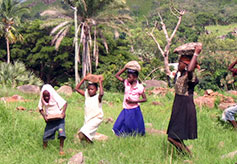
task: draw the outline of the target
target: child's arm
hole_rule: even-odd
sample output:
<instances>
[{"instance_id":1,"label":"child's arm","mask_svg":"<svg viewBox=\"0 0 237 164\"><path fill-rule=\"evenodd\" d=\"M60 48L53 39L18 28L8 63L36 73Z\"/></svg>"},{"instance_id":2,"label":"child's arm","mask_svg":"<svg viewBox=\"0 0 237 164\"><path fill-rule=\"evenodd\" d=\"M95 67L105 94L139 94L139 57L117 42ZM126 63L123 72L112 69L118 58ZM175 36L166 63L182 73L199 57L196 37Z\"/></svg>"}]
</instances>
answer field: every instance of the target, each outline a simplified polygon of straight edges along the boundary
<instances>
[{"instance_id":1,"label":"child's arm","mask_svg":"<svg viewBox=\"0 0 237 164\"><path fill-rule=\"evenodd\" d=\"M81 86L86 79L84 77L79 83L79 85L78 83L75 89L77 92L83 96L85 96L85 94L84 90L80 89Z\"/></svg>"},{"instance_id":2,"label":"child's arm","mask_svg":"<svg viewBox=\"0 0 237 164\"><path fill-rule=\"evenodd\" d=\"M231 64L228 68L229 71L234 72L234 66L237 64L237 60Z\"/></svg>"},{"instance_id":3,"label":"child's arm","mask_svg":"<svg viewBox=\"0 0 237 164\"><path fill-rule=\"evenodd\" d=\"M196 66L197 60L197 58L200 53L202 49L202 46L196 46L195 49L195 51L190 63L188 66L188 71L187 69L188 73L188 79L192 79L193 75L193 72Z\"/></svg>"},{"instance_id":4,"label":"child's arm","mask_svg":"<svg viewBox=\"0 0 237 164\"><path fill-rule=\"evenodd\" d=\"M118 72L117 72L115 76L119 81L124 82L124 79L120 76L124 71L125 73L126 68L125 67L123 68Z\"/></svg>"},{"instance_id":5,"label":"child's arm","mask_svg":"<svg viewBox=\"0 0 237 164\"><path fill-rule=\"evenodd\" d=\"M141 93L142 99L136 100L126 99L126 102L129 103L140 103L148 101L147 100L147 98L145 92L143 92L142 95Z\"/></svg>"},{"instance_id":6,"label":"child's arm","mask_svg":"<svg viewBox=\"0 0 237 164\"><path fill-rule=\"evenodd\" d=\"M65 104L62 108L62 113L63 117L61 118L65 118L66 115L65 115L67 107L67 103L65 103Z\"/></svg>"},{"instance_id":7,"label":"child's arm","mask_svg":"<svg viewBox=\"0 0 237 164\"><path fill-rule=\"evenodd\" d=\"M39 109L39 111L43 117L46 123L48 122L46 115L43 109Z\"/></svg>"},{"instance_id":8,"label":"child's arm","mask_svg":"<svg viewBox=\"0 0 237 164\"><path fill-rule=\"evenodd\" d=\"M104 94L104 92L102 83L102 79L100 79L99 82L99 89L100 87L99 94L99 102L101 103L102 102L102 98Z\"/></svg>"}]
</instances>

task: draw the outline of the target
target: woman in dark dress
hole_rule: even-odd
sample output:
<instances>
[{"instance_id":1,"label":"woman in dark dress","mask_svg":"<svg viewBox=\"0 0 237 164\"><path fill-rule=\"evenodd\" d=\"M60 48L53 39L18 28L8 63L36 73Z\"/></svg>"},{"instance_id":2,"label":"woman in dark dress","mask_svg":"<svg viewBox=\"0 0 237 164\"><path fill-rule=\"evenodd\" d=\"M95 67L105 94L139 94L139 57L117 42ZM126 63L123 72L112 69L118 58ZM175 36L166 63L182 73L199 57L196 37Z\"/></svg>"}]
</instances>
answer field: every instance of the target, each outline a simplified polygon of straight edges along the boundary
<instances>
[{"instance_id":1,"label":"woman in dark dress","mask_svg":"<svg viewBox=\"0 0 237 164\"><path fill-rule=\"evenodd\" d=\"M179 62L178 70L181 74L176 81L175 86L175 98L173 103L172 112L167 132L168 136L168 141L172 143L179 151L184 152L191 154L191 152L185 144L184 144L183 140L193 139L197 139L197 124L195 104L194 105L193 97L194 87L198 84L198 80L193 73L195 69L199 67L197 63L197 58L202 49L201 45L195 47L194 55L190 56L181 56Z\"/></svg>"}]
</instances>

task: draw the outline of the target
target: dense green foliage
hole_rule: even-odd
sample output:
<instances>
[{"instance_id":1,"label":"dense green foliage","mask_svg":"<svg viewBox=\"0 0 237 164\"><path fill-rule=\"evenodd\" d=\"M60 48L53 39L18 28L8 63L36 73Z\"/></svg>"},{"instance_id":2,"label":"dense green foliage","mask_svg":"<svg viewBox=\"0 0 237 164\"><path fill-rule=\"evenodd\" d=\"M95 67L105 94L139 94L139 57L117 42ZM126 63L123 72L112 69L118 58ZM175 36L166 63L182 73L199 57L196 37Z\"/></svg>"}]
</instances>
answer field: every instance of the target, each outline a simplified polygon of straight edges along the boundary
<instances>
[{"instance_id":1,"label":"dense green foliage","mask_svg":"<svg viewBox=\"0 0 237 164\"><path fill-rule=\"evenodd\" d=\"M178 0L173 1L175 8L188 10L184 17L171 46L169 58L170 63L177 62L178 56L173 53L174 48L184 43L188 42L199 41L203 43L203 50L198 60L201 65L202 69L198 74L200 79L200 83L199 88L204 89L211 88L215 90L222 89L236 89L236 84L227 69L228 65L237 58L236 44L236 37L232 34L233 28L230 30L222 30L223 26L218 25L226 25L231 26L231 23L236 23L236 15L234 11L236 4L234 0L216 1L207 0L195 1ZM93 73L102 74L105 76L105 89L112 91L121 90L121 85L116 82L114 75L125 63L131 60L138 60L142 67L142 71L140 74L140 80L155 79L165 80L165 75L163 71L163 59L154 42L146 33L152 30L155 21L161 21L157 13L159 11L168 29L169 34L176 25L177 18L171 14L169 7L170 3L164 0L159 1L149 0L150 1L139 0L133 1L127 0L126 5L131 10L125 9L118 11L121 13L126 13L133 17L133 21L127 24L127 28L124 32L120 31L119 36L114 37L114 30L102 24L96 28L99 31L106 31L102 33L98 32L97 42L99 50L99 64L97 68L92 61ZM60 1L37 1L27 1L23 3L31 6L32 11L30 16L24 15L24 19L29 18L34 21L27 21L18 31L23 35L24 39L23 43L18 42L14 45L10 45L12 61L16 60L21 61L25 64L26 68L32 71L46 83L50 83L59 86L65 84L73 85L74 77L74 46L72 45L75 30L72 26L67 35L62 41L58 51L57 52L51 44L52 38L49 34L53 27L44 27L45 20L39 20L34 18L42 18L39 13L49 8L55 8L59 10L61 6L66 10L70 9ZM6 61L6 45L4 37L0 37L0 61ZM94 11L93 6L98 6L98 1L89 1L94 2L87 11L91 18L97 17L99 21L102 17L96 14L102 11L99 9ZM160 23L158 26L159 31L155 29L155 36L163 48L165 43L165 37L162 31ZM112 11L105 8L102 13L113 14ZM228 36L224 39L219 39L219 34ZM105 40L110 50L107 52L104 44ZM92 40L95 32L91 30ZM83 68L81 62L78 69ZM219 26L220 30L213 28ZM208 30L211 34L205 34ZM82 70L78 73L82 76ZM103 2L110 4L107 0ZM83 14L82 9L79 14ZM116 24L109 24L114 26Z\"/></svg>"},{"instance_id":2,"label":"dense green foliage","mask_svg":"<svg viewBox=\"0 0 237 164\"><path fill-rule=\"evenodd\" d=\"M38 85L39 86L43 84L41 80L33 74L33 72L28 71L23 63L19 62L15 62L14 64L8 64L4 62L1 62L0 65L0 86L3 87L15 87L26 84L34 85Z\"/></svg>"},{"instance_id":3,"label":"dense green foliage","mask_svg":"<svg viewBox=\"0 0 237 164\"><path fill-rule=\"evenodd\" d=\"M24 95L15 90L9 89L5 90L1 89L0 96L11 96L14 94L18 94L32 101L27 102L4 104L0 102L0 143L1 141L0 153L1 163L36 164L66 163L75 153L83 152L86 164L98 164L101 160L105 163L117 164L124 163L128 164L137 163L143 163L150 164L159 163L166 164L170 163L183 164L186 160L191 161L196 164L211 163L219 164L228 163L236 163L237 157L221 159L222 156L231 152L236 151L236 131L227 123L224 124L218 120L222 112L218 109L197 108L198 130L198 140L190 140L185 142L188 146L192 147L193 157L179 155L171 145L167 142L167 135L148 134L144 137L135 137L119 138L114 135L111 130L113 124L105 124L104 121L98 129L98 132L109 136L109 140L104 142L95 141L94 145L81 145L74 136L83 124L84 119L83 104L85 99L78 94L74 93L71 97L63 96L68 101L68 108L66 114L66 133L67 137L64 148L66 156L59 156L59 142L57 139L53 141L49 142L47 150L43 150L42 145L42 140L45 123L42 117L36 108L39 99L39 95ZM141 104L141 108L144 116L145 123L152 123L153 128L166 131L171 112L173 98L173 94L169 93L165 96L158 96L148 95L148 102ZM104 96L103 103L104 118L112 117L115 121L122 108L123 95L119 93L114 93L106 92ZM23 106L28 109L25 111L16 111L16 106ZM163 104L159 106L152 105L152 101L158 101Z\"/></svg>"}]
</instances>

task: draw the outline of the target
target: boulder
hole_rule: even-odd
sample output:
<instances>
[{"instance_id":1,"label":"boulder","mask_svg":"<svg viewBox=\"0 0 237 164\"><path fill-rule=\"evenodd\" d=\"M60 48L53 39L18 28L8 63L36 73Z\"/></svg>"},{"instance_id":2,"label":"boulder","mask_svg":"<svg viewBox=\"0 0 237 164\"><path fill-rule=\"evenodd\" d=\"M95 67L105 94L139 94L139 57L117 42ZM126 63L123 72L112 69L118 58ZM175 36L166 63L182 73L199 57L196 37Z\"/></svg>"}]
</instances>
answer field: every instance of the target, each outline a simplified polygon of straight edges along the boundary
<instances>
[{"instance_id":1,"label":"boulder","mask_svg":"<svg viewBox=\"0 0 237 164\"><path fill-rule=\"evenodd\" d=\"M40 92L40 87L35 85L21 85L23 86L18 86L17 89L22 92L25 93L35 94L39 94Z\"/></svg>"},{"instance_id":2,"label":"boulder","mask_svg":"<svg viewBox=\"0 0 237 164\"><path fill-rule=\"evenodd\" d=\"M194 99L195 104L201 107L205 106L209 108L214 108L215 102L215 97L204 96L200 96L200 97Z\"/></svg>"},{"instance_id":3,"label":"boulder","mask_svg":"<svg viewBox=\"0 0 237 164\"><path fill-rule=\"evenodd\" d=\"M144 80L145 86L145 88L158 87L167 88L168 85L167 82L160 80L146 80L145 82Z\"/></svg>"},{"instance_id":4,"label":"boulder","mask_svg":"<svg viewBox=\"0 0 237 164\"><path fill-rule=\"evenodd\" d=\"M25 102L30 100L26 100L22 97L18 95L14 95L11 97L4 97L0 98L1 101L8 102Z\"/></svg>"},{"instance_id":5,"label":"boulder","mask_svg":"<svg viewBox=\"0 0 237 164\"><path fill-rule=\"evenodd\" d=\"M62 86L56 91L59 93L65 94L66 95L71 96L73 91L71 87L69 86Z\"/></svg>"},{"instance_id":6,"label":"boulder","mask_svg":"<svg viewBox=\"0 0 237 164\"><path fill-rule=\"evenodd\" d=\"M96 133L94 137L94 140L100 141L104 141L108 140L108 136L105 135L100 133Z\"/></svg>"},{"instance_id":7,"label":"boulder","mask_svg":"<svg viewBox=\"0 0 237 164\"><path fill-rule=\"evenodd\" d=\"M69 159L68 164L84 164L84 159L83 154L84 153L80 152L74 155L74 156Z\"/></svg>"}]
</instances>

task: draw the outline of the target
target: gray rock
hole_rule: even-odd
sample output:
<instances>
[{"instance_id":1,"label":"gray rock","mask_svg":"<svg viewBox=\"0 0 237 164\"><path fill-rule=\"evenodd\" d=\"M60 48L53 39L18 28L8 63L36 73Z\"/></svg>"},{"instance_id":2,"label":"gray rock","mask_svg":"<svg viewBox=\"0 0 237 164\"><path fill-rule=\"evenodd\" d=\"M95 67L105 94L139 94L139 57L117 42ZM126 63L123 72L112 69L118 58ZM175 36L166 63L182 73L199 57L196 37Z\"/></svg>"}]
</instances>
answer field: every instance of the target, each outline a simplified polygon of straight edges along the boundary
<instances>
[{"instance_id":1,"label":"gray rock","mask_svg":"<svg viewBox=\"0 0 237 164\"><path fill-rule=\"evenodd\" d=\"M56 91L59 93L65 94L66 95L71 96L73 91L71 87L69 86L62 86Z\"/></svg>"},{"instance_id":2,"label":"gray rock","mask_svg":"<svg viewBox=\"0 0 237 164\"><path fill-rule=\"evenodd\" d=\"M25 93L35 94L39 94L40 92L40 87L35 85L21 85L23 86L18 86L17 89L22 92Z\"/></svg>"},{"instance_id":3,"label":"gray rock","mask_svg":"<svg viewBox=\"0 0 237 164\"><path fill-rule=\"evenodd\" d=\"M74 156L69 159L68 164L84 164L84 158L82 152L80 152L74 155Z\"/></svg>"}]
</instances>

